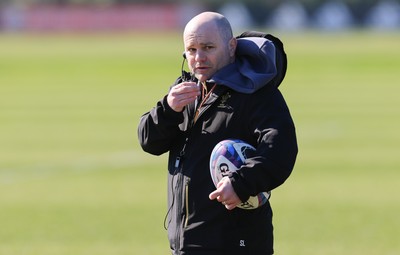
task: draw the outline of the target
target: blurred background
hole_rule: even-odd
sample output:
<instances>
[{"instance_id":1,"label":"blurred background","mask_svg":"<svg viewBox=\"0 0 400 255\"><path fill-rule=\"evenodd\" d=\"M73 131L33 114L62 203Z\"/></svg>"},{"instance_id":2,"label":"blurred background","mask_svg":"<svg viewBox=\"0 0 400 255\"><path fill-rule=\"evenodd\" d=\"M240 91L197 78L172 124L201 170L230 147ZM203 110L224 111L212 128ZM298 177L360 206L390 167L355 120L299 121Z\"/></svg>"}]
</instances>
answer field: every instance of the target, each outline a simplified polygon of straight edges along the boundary
<instances>
[{"instance_id":1,"label":"blurred background","mask_svg":"<svg viewBox=\"0 0 400 255\"><path fill-rule=\"evenodd\" d=\"M195 14L205 10L212 10L220 12L227 16L235 28L239 29L253 27L279 28L292 31L310 28L315 28L334 31L352 28L365 28L389 30L398 29L400 25L400 0L291 0L279 1L275 0L265 1L244 0L240 1L214 1L210 0L200 1L191 0L187 1L171 0L160 1L152 0L148 1L132 0L2 0L0 4L0 29L4 31L43 31L76 30L102 30L153 29L171 29L180 28Z\"/></svg>"},{"instance_id":2,"label":"blurred background","mask_svg":"<svg viewBox=\"0 0 400 255\"><path fill-rule=\"evenodd\" d=\"M246 30L257 30L275 35L283 41L288 57L288 72L280 88L289 106L296 125L299 147L299 154L294 171L285 184L273 191L271 201L274 212L276 254L291 255L400 255L400 99L400 0L335 0L263 1L163 0L0 0L0 255L119 255L130 254L151 255L170 254L163 222L167 210L166 195L166 155L156 157L144 153L138 144L136 130L141 115L152 108L166 93L181 71L183 46L182 29L188 20L204 10L220 11L231 21L236 36Z\"/></svg>"}]
</instances>

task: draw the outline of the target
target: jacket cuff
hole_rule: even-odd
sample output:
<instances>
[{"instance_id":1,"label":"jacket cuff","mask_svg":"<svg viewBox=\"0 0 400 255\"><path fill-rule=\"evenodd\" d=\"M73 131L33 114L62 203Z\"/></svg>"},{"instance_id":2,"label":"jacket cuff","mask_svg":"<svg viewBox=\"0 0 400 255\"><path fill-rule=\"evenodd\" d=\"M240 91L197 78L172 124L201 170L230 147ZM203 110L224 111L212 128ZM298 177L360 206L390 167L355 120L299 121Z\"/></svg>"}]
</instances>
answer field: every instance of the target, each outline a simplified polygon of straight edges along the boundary
<instances>
[{"instance_id":1,"label":"jacket cuff","mask_svg":"<svg viewBox=\"0 0 400 255\"><path fill-rule=\"evenodd\" d=\"M184 117L183 116L183 112L177 112L172 109L169 105L167 99L167 94L162 100L162 102L161 102L163 106L164 115L168 118L174 119L178 121L177 122L181 123L182 122Z\"/></svg>"},{"instance_id":2,"label":"jacket cuff","mask_svg":"<svg viewBox=\"0 0 400 255\"><path fill-rule=\"evenodd\" d=\"M240 176L239 174L235 172L230 176L230 180L233 188L236 194L242 202L246 202L250 197L250 196L246 191L245 185L240 180Z\"/></svg>"}]
</instances>

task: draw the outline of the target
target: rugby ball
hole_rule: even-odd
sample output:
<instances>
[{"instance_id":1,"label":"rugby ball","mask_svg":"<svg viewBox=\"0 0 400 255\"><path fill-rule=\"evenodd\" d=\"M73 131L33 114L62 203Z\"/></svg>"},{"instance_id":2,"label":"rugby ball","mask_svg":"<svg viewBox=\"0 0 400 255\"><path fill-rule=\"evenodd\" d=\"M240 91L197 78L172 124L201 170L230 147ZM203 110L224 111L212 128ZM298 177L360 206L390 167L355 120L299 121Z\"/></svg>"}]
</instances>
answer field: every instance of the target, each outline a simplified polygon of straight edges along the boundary
<instances>
[{"instance_id":1,"label":"rugby ball","mask_svg":"<svg viewBox=\"0 0 400 255\"><path fill-rule=\"evenodd\" d=\"M210 172L212 180L216 188L220 180L224 177L228 176L232 173L236 171L244 164L246 159L253 153L257 150L254 147L247 143L241 140L237 139L228 139L220 142L215 146L211 154L210 159ZM237 206L242 209L255 209L261 206L266 203L270 196L270 192L261 192L256 196L252 196L246 201Z\"/></svg>"}]
</instances>

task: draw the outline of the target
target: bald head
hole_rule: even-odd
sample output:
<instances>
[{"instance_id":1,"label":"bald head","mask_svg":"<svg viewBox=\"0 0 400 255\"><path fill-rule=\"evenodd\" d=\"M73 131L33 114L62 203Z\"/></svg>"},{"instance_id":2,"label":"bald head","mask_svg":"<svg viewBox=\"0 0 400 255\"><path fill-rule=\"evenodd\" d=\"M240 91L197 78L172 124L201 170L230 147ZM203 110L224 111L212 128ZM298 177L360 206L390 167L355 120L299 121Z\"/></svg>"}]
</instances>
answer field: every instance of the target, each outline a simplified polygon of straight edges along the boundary
<instances>
[{"instance_id":1,"label":"bald head","mask_svg":"<svg viewBox=\"0 0 400 255\"><path fill-rule=\"evenodd\" d=\"M205 12L195 16L186 26L183 35L185 50L185 55L192 73L197 77L199 81L204 81L211 78L218 70L235 61L236 40L233 36L231 27L227 19L223 15L212 12Z\"/></svg>"},{"instance_id":2,"label":"bald head","mask_svg":"<svg viewBox=\"0 0 400 255\"><path fill-rule=\"evenodd\" d=\"M218 13L214 12L203 12L190 20L187 24L184 31L184 36L195 31L197 31L202 28L205 29L211 29L217 32L220 36L223 41L227 42L232 39L233 35L231 26L228 20L222 15Z\"/></svg>"}]
</instances>

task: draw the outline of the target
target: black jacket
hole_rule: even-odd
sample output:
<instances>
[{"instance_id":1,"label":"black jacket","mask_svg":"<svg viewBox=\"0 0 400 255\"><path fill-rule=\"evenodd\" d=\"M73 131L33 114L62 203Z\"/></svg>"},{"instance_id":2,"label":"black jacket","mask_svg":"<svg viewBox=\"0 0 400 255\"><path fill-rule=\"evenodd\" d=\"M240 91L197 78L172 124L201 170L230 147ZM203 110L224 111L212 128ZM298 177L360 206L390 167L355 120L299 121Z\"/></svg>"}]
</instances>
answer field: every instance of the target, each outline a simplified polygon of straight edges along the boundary
<instances>
[{"instance_id":1,"label":"black jacket","mask_svg":"<svg viewBox=\"0 0 400 255\"><path fill-rule=\"evenodd\" d=\"M267 82L260 86L257 82L251 91L242 91L228 82L220 80L224 75L220 73L215 76L217 86L201 110L198 121L193 125L193 117L196 103L189 105L180 113L175 112L169 107L165 96L150 112L142 116L138 129L139 141L144 151L158 156L169 151L168 176L168 213L166 221L172 254L209 255L234 254L273 254L273 239L272 212L269 202L255 210L234 209L230 212L219 202L209 200L208 195L215 190L209 171L209 160L212 149L219 141L231 138L240 139L249 143L257 149L256 155L246 160L246 164L230 177L235 191L242 201L263 191L270 191L282 184L288 177L293 169L297 153L297 145L294 125L285 101L278 88L286 72L286 57L279 40L271 36L269 42L277 54L269 64L275 64L275 74L268 75ZM238 58L236 62L237 67L228 67L229 72L240 67ZM175 84L182 82L182 77L177 80ZM266 36L262 34L251 34L255 36Z\"/></svg>"}]
</instances>

